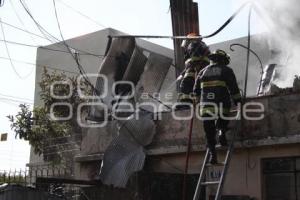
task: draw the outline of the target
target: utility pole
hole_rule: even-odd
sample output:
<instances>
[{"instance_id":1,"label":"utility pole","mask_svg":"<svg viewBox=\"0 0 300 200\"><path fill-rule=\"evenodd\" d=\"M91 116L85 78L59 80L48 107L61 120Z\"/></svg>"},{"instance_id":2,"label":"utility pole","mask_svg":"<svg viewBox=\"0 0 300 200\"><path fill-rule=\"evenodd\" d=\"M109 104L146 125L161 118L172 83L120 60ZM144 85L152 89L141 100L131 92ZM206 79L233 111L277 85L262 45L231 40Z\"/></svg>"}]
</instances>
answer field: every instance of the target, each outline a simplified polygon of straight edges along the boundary
<instances>
[{"instance_id":1,"label":"utility pole","mask_svg":"<svg viewBox=\"0 0 300 200\"><path fill-rule=\"evenodd\" d=\"M194 33L199 34L199 26L198 7L198 3L194 2L192 1L194 0L170 0L170 6L172 22L173 36L185 36L190 33ZM178 39L179 40L173 40L174 42L174 52L175 60L176 72L176 76L177 78L184 69L184 53L182 48L181 47L182 40Z\"/></svg>"}]
</instances>

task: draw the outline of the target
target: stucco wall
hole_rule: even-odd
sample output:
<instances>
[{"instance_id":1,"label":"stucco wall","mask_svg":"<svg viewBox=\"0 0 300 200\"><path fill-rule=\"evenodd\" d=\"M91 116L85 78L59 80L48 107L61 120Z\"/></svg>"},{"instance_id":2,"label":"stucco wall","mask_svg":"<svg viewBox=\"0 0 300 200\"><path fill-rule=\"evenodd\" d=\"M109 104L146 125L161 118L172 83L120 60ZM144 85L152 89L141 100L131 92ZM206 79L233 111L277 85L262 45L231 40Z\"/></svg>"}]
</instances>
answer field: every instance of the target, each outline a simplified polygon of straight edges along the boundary
<instances>
[{"instance_id":1,"label":"stucco wall","mask_svg":"<svg viewBox=\"0 0 300 200\"><path fill-rule=\"evenodd\" d=\"M300 149L298 144L292 145L282 145L263 147L238 149L234 151L224 186L224 195L247 195L251 197L254 197L258 200L263 200L263 180L261 164L262 159L267 158L274 158L287 157L300 156ZM149 157L149 164L148 168L156 172L181 173L184 171L185 161L185 154L174 155L155 157ZM198 153L193 153L190 158L189 167L189 174L199 174L204 156L203 151ZM219 177L218 176L220 172L220 167L214 167L209 170L208 176L212 177L210 172L213 172L213 178ZM220 162L224 159L224 153L218 152ZM217 179L210 179L213 180Z\"/></svg>"}]
</instances>

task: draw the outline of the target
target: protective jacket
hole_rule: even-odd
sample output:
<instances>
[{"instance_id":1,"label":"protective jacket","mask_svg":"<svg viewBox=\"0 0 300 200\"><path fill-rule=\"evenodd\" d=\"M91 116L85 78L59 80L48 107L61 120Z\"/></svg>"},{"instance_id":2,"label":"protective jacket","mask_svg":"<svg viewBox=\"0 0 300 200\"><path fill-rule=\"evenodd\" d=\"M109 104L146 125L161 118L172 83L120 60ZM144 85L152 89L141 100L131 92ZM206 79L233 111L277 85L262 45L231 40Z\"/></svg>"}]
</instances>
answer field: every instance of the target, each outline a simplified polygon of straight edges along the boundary
<instances>
[{"instance_id":1,"label":"protective jacket","mask_svg":"<svg viewBox=\"0 0 300 200\"><path fill-rule=\"evenodd\" d=\"M193 89L195 81L195 78L198 72L209 64L210 62L207 56L211 53L210 52L208 46L202 41L191 41L187 47L185 48L185 52L184 56L185 60L185 71L183 75L183 78L180 84L179 101L193 103Z\"/></svg>"},{"instance_id":2,"label":"protective jacket","mask_svg":"<svg viewBox=\"0 0 300 200\"><path fill-rule=\"evenodd\" d=\"M215 112L215 108L217 107L218 111L229 112L231 105L231 98L235 104L239 103L241 101L241 97L237 82L233 71L229 66L217 64L213 64L206 67L202 70L198 74L194 88L194 92L198 99L200 97L200 114L202 115L208 112ZM212 106L213 102L216 106Z\"/></svg>"}]
</instances>

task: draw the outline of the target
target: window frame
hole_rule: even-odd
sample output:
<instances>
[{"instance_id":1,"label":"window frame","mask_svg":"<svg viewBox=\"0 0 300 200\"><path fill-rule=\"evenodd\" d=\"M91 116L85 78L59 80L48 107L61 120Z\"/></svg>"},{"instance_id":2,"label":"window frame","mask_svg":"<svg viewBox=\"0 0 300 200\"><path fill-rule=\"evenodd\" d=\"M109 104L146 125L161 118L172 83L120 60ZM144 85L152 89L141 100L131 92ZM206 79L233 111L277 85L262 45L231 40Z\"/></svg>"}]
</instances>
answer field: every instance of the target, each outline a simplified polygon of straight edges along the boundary
<instances>
[{"instance_id":1,"label":"window frame","mask_svg":"<svg viewBox=\"0 0 300 200\"><path fill-rule=\"evenodd\" d=\"M300 189L296 186L300 186L300 180L298 183L297 177L298 179L297 174L299 177L300 173L300 167L298 170L297 167L297 162L298 158L300 161L300 156L291 156L287 157L280 157L262 158L261 161L261 175L262 199L266 199L266 182L265 175L288 173L293 174L295 183L295 188L296 200L300 200ZM293 162L293 169L291 170L281 170L267 171L264 169L265 163L265 162L273 160L278 160L280 159L291 159Z\"/></svg>"}]
</instances>

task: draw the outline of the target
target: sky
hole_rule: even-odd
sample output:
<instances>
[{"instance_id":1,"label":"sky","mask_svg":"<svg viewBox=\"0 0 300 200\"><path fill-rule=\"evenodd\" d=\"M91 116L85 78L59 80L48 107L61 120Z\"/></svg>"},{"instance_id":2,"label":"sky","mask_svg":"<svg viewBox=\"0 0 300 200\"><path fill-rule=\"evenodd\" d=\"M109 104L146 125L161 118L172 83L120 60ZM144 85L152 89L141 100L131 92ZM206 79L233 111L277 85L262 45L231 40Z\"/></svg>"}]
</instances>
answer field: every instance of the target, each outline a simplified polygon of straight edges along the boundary
<instances>
[{"instance_id":1,"label":"sky","mask_svg":"<svg viewBox=\"0 0 300 200\"><path fill-rule=\"evenodd\" d=\"M25 164L29 161L29 146L27 142L14 140L14 133L10 129L10 125L6 115L17 114L18 108L18 104L22 102L33 103L35 80L35 72L36 48L11 44L7 44L7 51L3 39L10 41L28 44L38 46L47 45L51 42L15 29L5 24L5 22L39 35L41 34L21 5L20 0L5 0L3 5L0 9L0 16L2 23L2 30L0 33L0 86L0 133L9 133L9 138L7 142L0 142L0 170L15 169L25 168ZM171 19L169 8L169 0L88 0L84 1L76 0L56 0L57 11L60 24L64 38L67 39L82 35L109 27L116 29L129 34L142 35L172 35ZM200 31L202 35L210 34L226 21L239 6L240 4L238 0L193 0L199 3L199 9ZM50 33L61 40L55 16L52 0L25 0L29 10L37 21L42 26ZM218 35L206 41L209 44L245 36L247 32L247 12L245 11L237 18L222 32ZM157 39L149 41L171 48L173 48L171 39ZM10 64L9 57L14 61Z\"/></svg>"}]
</instances>

